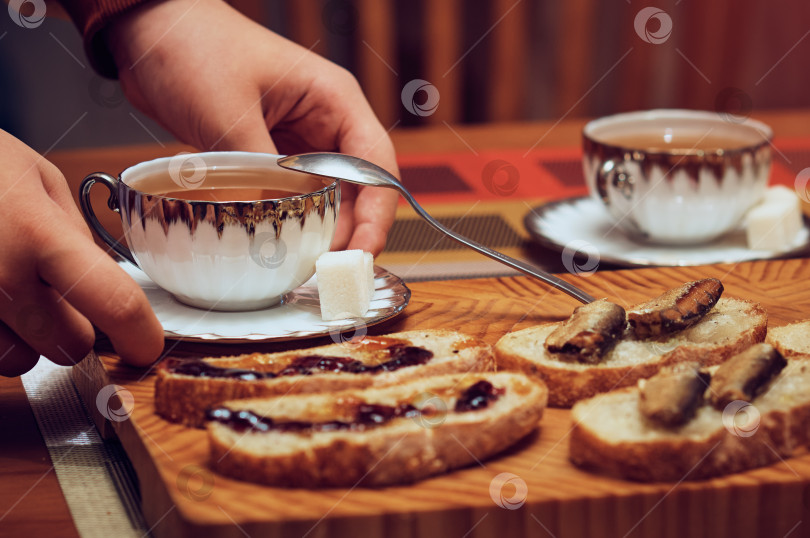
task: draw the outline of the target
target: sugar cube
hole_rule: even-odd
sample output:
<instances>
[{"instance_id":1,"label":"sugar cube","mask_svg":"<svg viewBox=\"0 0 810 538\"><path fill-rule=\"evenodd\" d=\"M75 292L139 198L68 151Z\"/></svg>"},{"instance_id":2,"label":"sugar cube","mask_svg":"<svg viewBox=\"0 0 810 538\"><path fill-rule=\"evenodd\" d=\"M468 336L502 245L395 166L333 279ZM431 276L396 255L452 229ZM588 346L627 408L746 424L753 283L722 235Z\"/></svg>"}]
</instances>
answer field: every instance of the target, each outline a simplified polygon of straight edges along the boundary
<instances>
[{"instance_id":1,"label":"sugar cube","mask_svg":"<svg viewBox=\"0 0 810 538\"><path fill-rule=\"evenodd\" d=\"M369 289L369 294L370 300L373 296L375 291L374 272L374 259L372 254L368 252L364 252L364 265L365 277L367 281Z\"/></svg>"},{"instance_id":2,"label":"sugar cube","mask_svg":"<svg viewBox=\"0 0 810 538\"><path fill-rule=\"evenodd\" d=\"M803 226L800 202L795 192L785 186L776 186L768 189L761 202L750 210L746 217L746 229L747 241L749 248L756 250L780 251L789 249L794 243L800 230Z\"/></svg>"},{"instance_id":3,"label":"sugar cube","mask_svg":"<svg viewBox=\"0 0 810 538\"><path fill-rule=\"evenodd\" d=\"M369 280L373 278L373 257L368 256L361 250L347 250L326 253L320 256L316 262L316 278L320 301L322 319L326 321L364 316L369 308L372 292Z\"/></svg>"}]
</instances>

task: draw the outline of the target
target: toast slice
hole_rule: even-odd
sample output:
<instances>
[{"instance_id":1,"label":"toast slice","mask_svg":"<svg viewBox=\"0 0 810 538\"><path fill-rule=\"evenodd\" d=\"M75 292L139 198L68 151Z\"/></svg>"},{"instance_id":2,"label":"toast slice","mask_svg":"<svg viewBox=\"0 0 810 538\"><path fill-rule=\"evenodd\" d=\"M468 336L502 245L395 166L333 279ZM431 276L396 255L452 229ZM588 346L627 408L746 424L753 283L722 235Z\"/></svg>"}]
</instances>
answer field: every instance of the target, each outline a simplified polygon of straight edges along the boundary
<instances>
[{"instance_id":1,"label":"toast slice","mask_svg":"<svg viewBox=\"0 0 810 538\"><path fill-rule=\"evenodd\" d=\"M810 358L810 329L810 320L803 320L779 327L773 327L769 328L766 341L779 351L785 358Z\"/></svg>"},{"instance_id":2,"label":"toast slice","mask_svg":"<svg viewBox=\"0 0 810 538\"><path fill-rule=\"evenodd\" d=\"M572 410L573 427L570 438L569 457L576 465L638 481L674 481L702 479L737 472L770 464L790 456L810 443L810 361L789 360L788 364L772 381L769 389L752 400L750 404L738 400L719 410L709 405L700 406L694 418L682 426L670 428L656 424L642 416L639 406L639 388L631 387L600 395L577 403Z\"/></svg>"},{"instance_id":3,"label":"toast slice","mask_svg":"<svg viewBox=\"0 0 810 538\"><path fill-rule=\"evenodd\" d=\"M267 354L256 353L226 358L184 359L169 359L158 365L155 389L155 411L165 419L190 426L202 427L206 409L226 400L283 395L289 394L326 392L389 385L427 376L492 370L494 366L491 346L483 341L457 332L444 330L423 330L396 333L385 336L368 336L358 342L348 342L300 350Z\"/></svg>"},{"instance_id":4,"label":"toast slice","mask_svg":"<svg viewBox=\"0 0 810 538\"><path fill-rule=\"evenodd\" d=\"M209 412L208 430L211 450L211 466L215 471L233 478L284 487L331 487L378 486L411 482L485 459L507 448L536 428L545 408L547 392L544 385L519 373L469 373L419 379L393 386L326 394L303 394L263 399L250 399L227 402Z\"/></svg>"},{"instance_id":5,"label":"toast slice","mask_svg":"<svg viewBox=\"0 0 810 538\"><path fill-rule=\"evenodd\" d=\"M500 369L520 371L542 379L549 387L549 405L553 407L569 407L579 400L618 388L633 385L640 379L652 376L665 366L687 360L697 361L705 366L717 364L744 349L765 339L767 328L767 314L758 303L735 298L722 298L700 321L688 328L663 337L637 338L629 327L611 350L607 351L600 363L592 364L559 360L547 351L545 345L546 337L563 322L549 323L506 334L495 345L496 363Z\"/></svg>"}]
</instances>

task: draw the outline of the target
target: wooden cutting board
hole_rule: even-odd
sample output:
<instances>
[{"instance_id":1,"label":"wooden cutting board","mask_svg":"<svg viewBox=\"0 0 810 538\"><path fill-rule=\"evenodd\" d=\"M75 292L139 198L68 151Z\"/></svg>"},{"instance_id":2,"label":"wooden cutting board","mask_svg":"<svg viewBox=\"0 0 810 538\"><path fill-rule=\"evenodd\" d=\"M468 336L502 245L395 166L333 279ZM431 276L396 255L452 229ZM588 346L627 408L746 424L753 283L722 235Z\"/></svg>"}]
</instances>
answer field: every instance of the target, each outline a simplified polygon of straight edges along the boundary
<instances>
[{"instance_id":1,"label":"wooden cutting board","mask_svg":"<svg viewBox=\"0 0 810 538\"><path fill-rule=\"evenodd\" d=\"M312 490L272 488L231 480L208 471L206 433L169 423L154 415L152 374L120 365L115 355L99 350L74 369L74 379L89 409L97 413L96 396L104 386L117 383L132 394L134 403L126 421L98 421L117 433L139 476L144 516L156 536L189 536L356 537L456 536L460 537L587 536L735 536L810 536L810 455L795 457L768 467L713 480L698 482L640 484L587 473L572 466L567 458L570 417L568 410L548 409L537 432L507 452L478 465L403 487ZM374 334L420 328L458 329L493 343L507 331L567 317L577 302L527 277L414 283L411 304L399 318L374 330ZM690 268L671 268L608 272L568 278L596 296L606 296L626 306L684 282L713 275L724 282L726 295L758 300L769 312L771 327L810 316L810 263L802 259ZM233 354L244 348L209 346L176 348L182 354ZM494 477L507 472L518 477L491 491Z\"/></svg>"}]
</instances>

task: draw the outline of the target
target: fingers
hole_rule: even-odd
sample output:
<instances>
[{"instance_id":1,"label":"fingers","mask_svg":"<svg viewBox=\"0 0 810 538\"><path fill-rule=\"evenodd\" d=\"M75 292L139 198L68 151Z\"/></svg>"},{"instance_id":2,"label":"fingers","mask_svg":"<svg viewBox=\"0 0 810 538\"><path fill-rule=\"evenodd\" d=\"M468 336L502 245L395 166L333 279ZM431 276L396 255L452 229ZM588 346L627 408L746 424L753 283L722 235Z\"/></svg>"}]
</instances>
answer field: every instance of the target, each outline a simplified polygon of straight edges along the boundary
<instances>
[{"instance_id":1,"label":"fingers","mask_svg":"<svg viewBox=\"0 0 810 538\"><path fill-rule=\"evenodd\" d=\"M213 151L242 151L264 153L278 153L271 137L262 113L261 100L252 96L245 96L236 103L249 103L246 109L235 104L223 105L222 109L212 114L206 119L201 120L199 138L202 142L203 149Z\"/></svg>"},{"instance_id":2,"label":"fingers","mask_svg":"<svg viewBox=\"0 0 810 538\"><path fill-rule=\"evenodd\" d=\"M68 320L75 326L80 324L70 309L75 309L108 335L116 351L123 360L132 364L142 366L150 364L159 357L164 344L162 327L155 316L141 288L110 258L79 232L66 229L58 239L51 237L42 241L37 262L37 272L42 280L49 284L61 299L57 304L69 303L70 307L63 306L61 311L55 311L54 316L61 321Z\"/></svg>"},{"instance_id":3,"label":"fingers","mask_svg":"<svg viewBox=\"0 0 810 538\"><path fill-rule=\"evenodd\" d=\"M49 197L55 201L75 227L87 235L87 237L93 238L89 228L86 224L74 200L69 186L63 174L51 163L43 158L40 161L38 166L42 180L43 185Z\"/></svg>"},{"instance_id":4,"label":"fingers","mask_svg":"<svg viewBox=\"0 0 810 538\"><path fill-rule=\"evenodd\" d=\"M334 106L342 109L338 115L343 117L337 135L339 152L356 156L374 163L399 178L399 173L394 148L385 128L379 122L354 78L350 77L343 82L335 92L340 98L333 98ZM343 220L352 224L352 233L347 242L347 248L352 249L357 248L377 254L384 248L387 235L394 219L398 195L396 191L386 188L363 187L357 190L353 205L345 209L351 209L351 219ZM339 245L344 239L337 233L339 240L334 243ZM345 213L341 208L341 217Z\"/></svg>"},{"instance_id":5,"label":"fingers","mask_svg":"<svg viewBox=\"0 0 810 538\"><path fill-rule=\"evenodd\" d=\"M4 324L0 323L0 375L7 377L13 377L21 375L25 373L35 366L38 361L40 354L27 344Z\"/></svg>"},{"instance_id":6,"label":"fingers","mask_svg":"<svg viewBox=\"0 0 810 538\"><path fill-rule=\"evenodd\" d=\"M371 253L375 256L379 255L385 246L387 238L387 234L390 228L383 228L379 222L365 222L356 225L346 249L360 249Z\"/></svg>"},{"instance_id":7,"label":"fingers","mask_svg":"<svg viewBox=\"0 0 810 538\"><path fill-rule=\"evenodd\" d=\"M26 283L15 286L10 296L3 296L3 316L5 324L26 344L54 362L63 365L73 365L85 357L92 347L94 340L94 331L90 322L75 310L67 301L62 299L53 289L35 278Z\"/></svg>"},{"instance_id":8,"label":"fingers","mask_svg":"<svg viewBox=\"0 0 810 538\"><path fill-rule=\"evenodd\" d=\"M390 189L369 187L359 188L359 194L346 196L342 196L339 218L331 249L335 250L350 249L359 249L370 252L376 256L382 251L385 245L388 231L393 221L398 194Z\"/></svg>"},{"instance_id":9,"label":"fingers","mask_svg":"<svg viewBox=\"0 0 810 538\"><path fill-rule=\"evenodd\" d=\"M352 210L353 231L346 247L352 249L361 249L372 253L376 256L384 248L388 232L393 224L399 195L395 190L381 187L364 187L359 189ZM373 162L398 177L399 173L392 144L386 133L381 129L365 127L342 143L342 151L356 155ZM364 153L360 153L362 148L366 148Z\"/></svg>"},{"instance_id":10,"label":"fingers","mask_svg":"<svg viewBox=\"0 0 810 538\"><path fill-rule=\"evenodd\" d=\"M361 249L372 253L376 256L382 251L385 246L387 235L393 223L399 193L391 189L376 187L366 187L361 188L354 205L354 227L347 249Z\"/></svg>"},{"instance_id":11,"label":"fingers","mask_svg":"<svg viewBox=\"0 0 810 538\"><path fill-rule=\"evenodd\" d=\"M394 126L383 126L379 121L365 98L359 85L354 77L349 76L342 81L340 88L336 93L339 99L333 106L342 108L340 114L343 118L338 135L338 145L341 152L353 155L371 161L399 178L399 170L397 165L395 151L387 131Z\"/></svg>"},{"instance_id":12,"label":"fingers","mask_svg":"<svg viewBox=\"0 0 810 538\"><path fill-rule=\"evenodd\" d=\"M92 325L40 278L36 271L36 261L41 251L42 239L57 241L72 234L92 245L91 235L79 214L63 176L53 165L17 140L0 132L0 146L7 157L0 175L0 184L3 188L3 209L5 217L0 236L0 313L0 372L4 375L18 375L31 368L42 354L59 364L70 365L80 361L93 346L94 334Z\"/></svg>"}]
</instances>

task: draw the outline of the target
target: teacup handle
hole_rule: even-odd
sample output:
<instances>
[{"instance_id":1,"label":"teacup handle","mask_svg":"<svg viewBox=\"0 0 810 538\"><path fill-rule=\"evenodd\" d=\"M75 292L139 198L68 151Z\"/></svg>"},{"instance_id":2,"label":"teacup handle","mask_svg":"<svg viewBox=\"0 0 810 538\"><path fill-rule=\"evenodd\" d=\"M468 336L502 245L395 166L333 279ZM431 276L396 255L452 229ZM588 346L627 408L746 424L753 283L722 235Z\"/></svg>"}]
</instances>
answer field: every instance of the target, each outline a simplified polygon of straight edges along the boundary
<instances>
[{"instance_id":1,"label":"teacup handle","mask_svg":"<svg viewBox=\"0 0 810 538\"><path fill-rule=\"evenodd\" d=\"M625 169L622 165L623 159L612 158L604 162L597 170L597 179L596 183L600 196L604 200L608 200L607 190L607 186L611 184L629 201L632 197L634 187L632 179Z\"/></svg>"},{"instance_id":2,"label":"teacup handle","mask_svg":"<svg viewBox=\"0 0 810 538\"><path fill-rule=\"evenodd\" d=\"M96 216L90 201L90 191L93 185L98 182L106 187L111 192L107 202L108 207L115 212L120 213L120 209L117 192L118 179L107 174L98 172L89 175L83 179L80 185L80 194L79 198L80 206L86 220L91 227L102 239L107 244L118 254L137 266L138 265L129 249L116 240L102 225Z\"/></svg>"}]
</instances>

